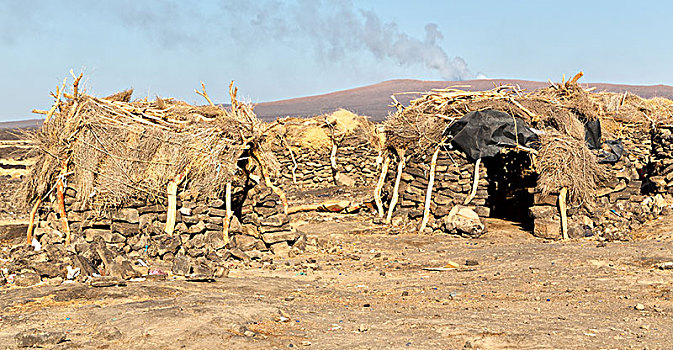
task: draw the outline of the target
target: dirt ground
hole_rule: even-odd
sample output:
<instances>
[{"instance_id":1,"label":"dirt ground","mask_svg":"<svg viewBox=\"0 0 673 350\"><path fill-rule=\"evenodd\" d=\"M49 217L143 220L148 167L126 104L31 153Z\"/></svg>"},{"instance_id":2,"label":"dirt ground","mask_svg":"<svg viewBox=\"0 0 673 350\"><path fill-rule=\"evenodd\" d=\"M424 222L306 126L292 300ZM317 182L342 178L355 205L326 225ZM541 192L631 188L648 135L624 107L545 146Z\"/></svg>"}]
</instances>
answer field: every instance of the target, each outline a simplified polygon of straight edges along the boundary
<instances>
[{"instance_id":1,"label":"dirt ground","mask_svg":"<svg viewBox=\"0 0 673 350\"><path fill-rule=\"evenodd\" d=\"M490 232L478 240L445 235L389 234L389 229L369 223L372 219L336 214L296 214L292 222L314 242L303 255L270 263L233 264L229 277L212 283L177 280L128 282L126 286L96 287L76 283L23 288L0 287L0 349L17 349L16 335L31 328L63 335L67 341L46 347L57 349L218 349L228 345L243 349L465 349L668 349L673 339L673 271L654 268L657 263L673 260L670 232L673 221L663 219L644 228L643 239L630 242L600 243L590 239L565 242L552 242L536 239L506 221L490 220ZM0 240L5 247L20 240L20 230L6 231ZM445 267L453 261L460 266L442 271L428 271L423 268Z\"/></svg>"},{"instance_id":2,"label":"dirt ground","mask_svg":"<svg viewBox=\"0 0 673 350\"><path fill-rule=\"evenodd\" d=\"M372 224L371 216L294 213L291 224L308 235L310 243L305 254L268 263L232 263L229 277L213 282L190 282L180 279L130 281L124 286L98 287L78 283L45 285L33 287L0 286L0 349L18 349L17 336L32 330L49 333L64 342L44 347L56 349L218 349L228 346L240 349L478 349L669 349L673 347L673 270L659 270L656 265L673 259L673 218L663 218L644 227L632 242L598 242L594 238L555 243L537 239L507 221L489 220L489 233L477 240L448 235L421 235ZM0 146L5 171L18 172L0 174L0 189L4 204L0 207L0 253L23 240L25 213L17 209L9 196L16 191L19 179L31 161L15 150L31 146L9 139ZM336 194L317 191L303 198L312 203ZM346 193L335 193L342 199L357 201ZM428 271L455 263L458 267ZM159 269L170 270L170 266L156 265Z\"/></svg>"}]
</instances>

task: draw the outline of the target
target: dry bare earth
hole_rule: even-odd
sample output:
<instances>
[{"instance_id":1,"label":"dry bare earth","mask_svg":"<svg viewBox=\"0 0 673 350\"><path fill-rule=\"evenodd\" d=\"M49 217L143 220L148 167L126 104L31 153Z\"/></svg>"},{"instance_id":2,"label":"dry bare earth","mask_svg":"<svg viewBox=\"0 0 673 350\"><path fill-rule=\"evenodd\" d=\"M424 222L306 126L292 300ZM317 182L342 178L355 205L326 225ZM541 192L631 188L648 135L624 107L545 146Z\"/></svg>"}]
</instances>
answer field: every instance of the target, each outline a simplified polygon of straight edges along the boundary
<instances>
[{"instance_id":1,"label":"dry bare earth","mask_svg":"<svg viewBox=\"0 0 673 350\"><path fill-rule=\"evenodd\" d=\"M482 239L466 239L445 235L424 236L407 234L389 235L387 229L374 226L359 217L336 214L312 215L300 214L292 222L317 242L303 255L269 264L234 265L229 278L212 283L197 283L174 280L159 282L130 282L124 287L95 288L80 284L0 289L0 344L15 349L14 335L32 328L62 333L68 340L52 348L208 349L231 345L254 349L297 347L323 349L426 349L475 347L484 349L609 348L668 349L673 335L672 271L653 268L656 263L673 260L670 236L671 220L663 220L645 230L650 238L635 242L600 245L595 241L549 242L533 238L505 221L491 221L492 232ZM459 268L435 273L422 268L445 266L450 260L461 264ZM475 260L479 265L465 266L466 260Z\"/></svg>"}]
</instances>

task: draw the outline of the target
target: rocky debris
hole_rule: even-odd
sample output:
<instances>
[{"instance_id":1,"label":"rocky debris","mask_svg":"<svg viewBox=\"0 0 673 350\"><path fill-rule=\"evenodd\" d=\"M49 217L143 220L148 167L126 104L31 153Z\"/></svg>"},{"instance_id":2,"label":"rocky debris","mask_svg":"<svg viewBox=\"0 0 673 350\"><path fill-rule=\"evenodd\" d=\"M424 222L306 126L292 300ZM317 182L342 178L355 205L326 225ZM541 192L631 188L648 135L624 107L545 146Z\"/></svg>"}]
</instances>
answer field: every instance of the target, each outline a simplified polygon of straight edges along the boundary
<instances>
[{"instance_id":1,"label":"rocky debris","mask_svg":"<svg viewBox=\"0 0 673 350\"><path fill-rule=\"evenodd\" d=\"M443 220L443 226L446 233L455 233L472 237L478 237L486 232L486 227L474 210L461 205L455 205Z\"/></svg>"},{"instance_id":2,"label":"rocky debris","mask_svg":"<svg viewBox=\"0 0 673 350\"><path fill-rule=\"evenodd\" d=\"M36 329L31 329L19 333L14 336L18 347L32 348L49 346L58 344L66 341L66 333L59 331L44 331Z\"/></svg>"}]
</instances>

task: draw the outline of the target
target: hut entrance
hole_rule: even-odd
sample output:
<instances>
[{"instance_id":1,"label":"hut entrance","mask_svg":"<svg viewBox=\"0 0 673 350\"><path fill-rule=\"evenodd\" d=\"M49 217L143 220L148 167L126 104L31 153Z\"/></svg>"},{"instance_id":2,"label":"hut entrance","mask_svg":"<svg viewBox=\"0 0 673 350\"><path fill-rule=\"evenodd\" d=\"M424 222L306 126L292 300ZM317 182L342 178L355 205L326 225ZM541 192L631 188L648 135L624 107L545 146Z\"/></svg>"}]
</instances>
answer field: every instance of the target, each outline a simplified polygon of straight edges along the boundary
<instances>
[{"instance_id":1,"label":"hut entrance","mask_svg":"<svg viewBox=\"0 0 673 350\"><path fill-rule=\"evenodd\" d=\"M483 163L487 170L487 175L489 181L487 206L491 209L490 216L514 222L520 224L523 229L533 231L533 221L528 212L529 208L535 204L531 188L535 188L537 181L537 174L533 171L529 155L524 152L516 152L512 151L498 154L492 157L484 158Z\"/></svg>"}]
</instances>

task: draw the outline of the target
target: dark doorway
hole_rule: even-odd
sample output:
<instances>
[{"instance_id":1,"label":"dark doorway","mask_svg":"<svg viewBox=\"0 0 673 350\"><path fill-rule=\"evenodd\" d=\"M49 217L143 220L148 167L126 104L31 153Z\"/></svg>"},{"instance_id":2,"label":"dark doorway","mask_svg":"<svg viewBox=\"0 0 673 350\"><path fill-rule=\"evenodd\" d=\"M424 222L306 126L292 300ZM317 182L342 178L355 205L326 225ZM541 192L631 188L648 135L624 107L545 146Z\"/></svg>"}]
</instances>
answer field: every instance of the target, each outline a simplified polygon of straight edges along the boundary
<instances>
[{"instance_id":1,"label":"dark doorway","mask_svg":"<svg viewBox=\"0 0 673 350\"><path fill-rule=\"evenodd\" d=\"M483 164L486 168L489 184L487 205L490 209L490 216L518 223L523 229L533 231L533 221L529 214L529 208L534 205L533 190L537 182L537 174L533 171L530 156L525 152L510 151L491 157L482 159Z\"/></svg>"}]
</instances>

